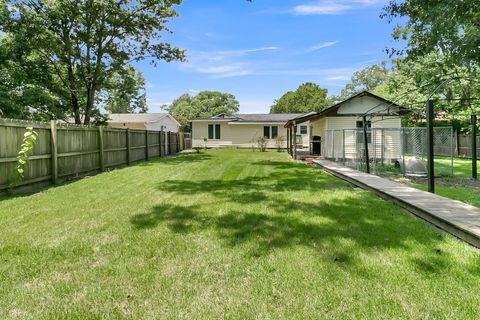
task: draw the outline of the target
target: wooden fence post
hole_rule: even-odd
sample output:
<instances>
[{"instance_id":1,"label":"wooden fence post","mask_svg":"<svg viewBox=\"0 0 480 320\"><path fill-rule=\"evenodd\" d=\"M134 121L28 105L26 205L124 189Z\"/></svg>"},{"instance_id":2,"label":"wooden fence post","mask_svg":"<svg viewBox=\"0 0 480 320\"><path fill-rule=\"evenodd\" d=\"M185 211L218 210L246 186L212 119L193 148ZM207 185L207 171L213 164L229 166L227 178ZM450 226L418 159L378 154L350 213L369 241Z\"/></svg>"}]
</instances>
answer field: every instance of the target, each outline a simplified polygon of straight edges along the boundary
<instances>
[{"instance_id":1,"label":"wooden fence post","mask_svg":"<svg viewBox=\"0 0 480 320\"><path fill-rule=\"evenodd\" d=\"M163 128L163 126L159 132L159 157L162 157L162 142L161 144L162 140Z\"/></svg>"},{"instance_id":2,"label":"wooden fence post","mask_svg":"<svg viewBox=\"0 0 480 320\"><path fill-rule=\"evenodd\" d=\"M103 172L105 168L104 163L104 146L103 131L103 127L101 126L98 127L99 141L99 154L100 170Z\"/></svg>"},{"instance_id":3,"label":"wooden fence post","mask_svg":"<svg viewBox=\"0 0 480 320\"><path fill-rule=\"evenodd\" d=\"M130 157L131 159L130 152L130 130L128 127L126 130L126 140L127 156L127 165L130 165L131 162Z\"/></svg>"},{"instance_id":4,"label":"wooden fence post","mask_svg":"<svg viewBox=\"0 0 480 320\"><path fill-rule=\"evenodd\" d=\"M145 151L145 158L148 162L149 158L149 152L148 135L148 130L146 130L145 133L145 146L146 144Z\"/></svg>"},{"instance_id":5,"label":"wooden fence post","mask_svg":"<svg viewBox=\"0 0 480 320\"><path fill-rule=\"evenodd\" d=\"M167 140L168 144L168 154L171 155L171 133L169 130L167 133L168 140L167 138L168 142Z\"/></svg>"},{"instance_id":6,"label":"wooden fence post","mask_svg":"<svg viewBox=\"0 0 480 320\"><path fill-rule=\"evenodd\" d=\"M180 141L179 134L177 131L176 136L176 152L177 154L180 150Z\"/></svg>"},{"instance_id":7,"label":"wooden fence post","mask_svg":"<svg viewBox=\"0 0 480 320\"><path fill-rule=\"evenodd\" d=\"M51 175L53 184L57 184L58 182L58 164L57 143L57 131L56 124L55 120L51 120L50 124L51 134Z\"/></svg>"}]
</instances>

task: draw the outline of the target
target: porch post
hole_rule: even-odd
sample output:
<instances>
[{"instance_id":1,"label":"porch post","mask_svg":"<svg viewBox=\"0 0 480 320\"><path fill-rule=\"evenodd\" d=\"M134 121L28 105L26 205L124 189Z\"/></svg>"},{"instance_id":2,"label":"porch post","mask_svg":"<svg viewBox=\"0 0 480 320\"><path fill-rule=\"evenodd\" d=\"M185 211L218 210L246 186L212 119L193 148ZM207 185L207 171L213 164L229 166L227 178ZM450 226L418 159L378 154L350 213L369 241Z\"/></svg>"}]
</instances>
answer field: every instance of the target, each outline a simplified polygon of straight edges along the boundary
<instances>
[{"instance_id":1,"label":"porch post","mask_svg":"<svg viewBox=\"0 0 480 320\"><path fill-rule=\"evenodd\" d=\"M293 156L295 160L297 159L296 144L296 137L297 127L296 122L294 122L293 131Z\"/></svg>"},{"instance_id":2,"label":"porch post","mask_svg":"<svg viewBox=\"0 0 480 320\"><path fill-rule=\"evenodd\" d=\"M287 136L286 140L288 141L286 141L287 147L287 151L289 154L289 127L287 127Z\"/></svg>"}]
</instances>

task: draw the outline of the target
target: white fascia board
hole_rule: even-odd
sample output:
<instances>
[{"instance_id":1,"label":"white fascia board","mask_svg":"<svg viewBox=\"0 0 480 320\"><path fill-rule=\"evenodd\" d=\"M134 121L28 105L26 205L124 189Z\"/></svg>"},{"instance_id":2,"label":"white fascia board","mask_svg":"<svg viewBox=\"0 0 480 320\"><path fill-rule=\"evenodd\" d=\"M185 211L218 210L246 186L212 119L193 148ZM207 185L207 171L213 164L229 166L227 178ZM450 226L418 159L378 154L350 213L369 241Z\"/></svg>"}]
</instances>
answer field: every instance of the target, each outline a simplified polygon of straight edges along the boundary
<instances>
[{"instance_id":1,"label":"white fascia board","mask_svg":"<svg viewBox=\"0 0 480 320\"><path fill-rule=\"evenodd\" d=\"M227 124L238 125L273 125L285 125L286 122L230 122Z\"/></svg>"}]
</instances>

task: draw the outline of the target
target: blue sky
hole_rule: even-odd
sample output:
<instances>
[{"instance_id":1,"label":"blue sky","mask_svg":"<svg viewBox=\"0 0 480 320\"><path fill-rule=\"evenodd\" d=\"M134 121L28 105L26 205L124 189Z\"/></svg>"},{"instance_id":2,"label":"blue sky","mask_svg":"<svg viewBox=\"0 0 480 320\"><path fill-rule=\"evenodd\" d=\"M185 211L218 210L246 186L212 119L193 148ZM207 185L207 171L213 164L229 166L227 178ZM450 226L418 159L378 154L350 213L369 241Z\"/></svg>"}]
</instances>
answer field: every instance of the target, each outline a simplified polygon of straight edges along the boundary
<instances>
[{"instance_id":1,"label":"blue sky","mask_svg":"<svg viewBox=\"0 0 480 320\"><path fill-rule=\"evenodd\" d=\"M161 104L167 104L184 92L194 94L202 90L216 90L234 94L240 102L240 111L244 113L267 113L273 101L286 92L297 88L302 82L312 81L328 89L329 95L338 93L354 72L372 64L389 59L383 49L395 45L391 39L392 26L378 17L387 0L254 0L252 4L242 0L185 0L177 9L180 15L168 25L175 33L164 39L172 44L187 50L187 62L160 63L155 67L146 62L137 63L137 67L142 71L147 81L147 98L150 112L159 112Z\"/></svg>"}]
</instances>

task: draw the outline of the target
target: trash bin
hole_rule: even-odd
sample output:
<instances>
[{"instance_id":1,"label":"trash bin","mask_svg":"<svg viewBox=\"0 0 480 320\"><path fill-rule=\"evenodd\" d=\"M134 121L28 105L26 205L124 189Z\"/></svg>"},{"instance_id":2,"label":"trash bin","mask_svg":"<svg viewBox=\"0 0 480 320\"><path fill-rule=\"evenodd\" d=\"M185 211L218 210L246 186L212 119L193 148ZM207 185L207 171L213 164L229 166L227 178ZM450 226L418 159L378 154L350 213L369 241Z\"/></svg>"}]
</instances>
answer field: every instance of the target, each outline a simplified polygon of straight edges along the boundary
<instances>
[{"instance_id":1,"label":"trash bin","mask_svg":"<svg viewBox=\"0 0 480 320\"><path fill-rule=\"evenodd\" d=\"M321 137L319 136L313 136L312 143L312 155L320 155L321 151Z\"/></svg>"}]
</instances>

